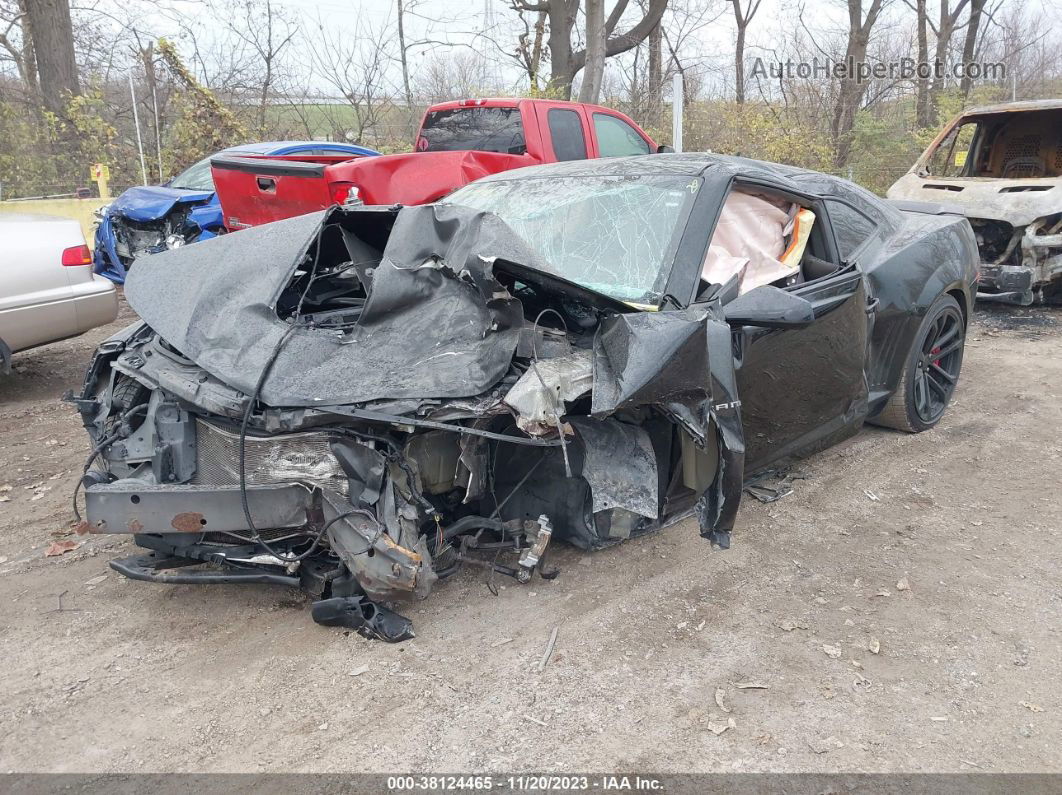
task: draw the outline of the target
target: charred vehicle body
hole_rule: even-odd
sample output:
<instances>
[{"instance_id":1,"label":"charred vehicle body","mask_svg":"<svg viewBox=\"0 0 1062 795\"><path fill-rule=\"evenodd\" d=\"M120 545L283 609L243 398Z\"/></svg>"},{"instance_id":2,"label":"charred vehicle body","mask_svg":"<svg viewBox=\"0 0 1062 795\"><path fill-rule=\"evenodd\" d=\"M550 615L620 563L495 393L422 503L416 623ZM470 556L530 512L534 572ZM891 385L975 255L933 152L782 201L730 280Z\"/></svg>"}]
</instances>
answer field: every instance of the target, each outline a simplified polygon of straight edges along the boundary
<instances>
[{"instance_id":1,"label":"charred vehicle body","mask_svg":"<svg viewBox=\"0 0 1062 795\"><path fill-rule=\"evenodd\" d=\"M887 193L890 198L954 203L967 215L975 231L982 261L977 296L981 299L1029 305L1036 299L1054 301L1062 300L1062 99L1008 104L968 110L948 124L908 173L894 184Z\"/></svg>"},{"instance_id":2,"label":"charred vehicle body","mask_svg":"<svg viewBox=\"0 0 1062 795\"><path fill-rule=\"evenodd\" d=\"M489 177L462 188L443 203L413 207L340 207L267 225L152 258L130 273L126 296L143 320L100 345L76 402L94 446L85 474L83 533L130 533L148 553L111 563L133 579L165 583L266 582L299 586L314 596L313 618L391 640L410 636L409 623L384 605L425 597L437 581L470 564L526 580L552 574L546 554L559 539L589 550L612 545L692 513L709 542L727 548L746 476L851 436L868 420L910 431L932 428L944 412L958 378L978 254L967 220L928 205L903 212L842 179L719 155L664 155L539 166Z\"/></svg>"}]
</instances>

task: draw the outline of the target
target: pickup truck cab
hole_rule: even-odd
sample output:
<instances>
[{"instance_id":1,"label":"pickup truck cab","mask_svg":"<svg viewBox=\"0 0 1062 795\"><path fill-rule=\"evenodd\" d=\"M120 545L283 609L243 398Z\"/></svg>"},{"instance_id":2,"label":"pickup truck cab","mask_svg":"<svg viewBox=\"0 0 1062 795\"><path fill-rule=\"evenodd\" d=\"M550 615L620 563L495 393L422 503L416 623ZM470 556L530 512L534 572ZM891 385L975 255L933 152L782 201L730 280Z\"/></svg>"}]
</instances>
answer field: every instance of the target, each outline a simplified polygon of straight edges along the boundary
<instances>
[{"instance_id":1,"label":"pickup truck cab","mask_svg":"<svg viewBox=\"0 0 1062 795\"><path fill-rule=\"evenodd\" d=\"M436 201L459 187L487 175L521 167L561 161L655 153L662 149L626 115L603 106L541 99L468 99L437 104L427 110L415 139L414 152L351 160L342 156L302 158L297 155L280 157L223 155L212 158L212 172L226 227L229 232L349 202L379 205L414 205Z\"/></svg>"}]
</instances>

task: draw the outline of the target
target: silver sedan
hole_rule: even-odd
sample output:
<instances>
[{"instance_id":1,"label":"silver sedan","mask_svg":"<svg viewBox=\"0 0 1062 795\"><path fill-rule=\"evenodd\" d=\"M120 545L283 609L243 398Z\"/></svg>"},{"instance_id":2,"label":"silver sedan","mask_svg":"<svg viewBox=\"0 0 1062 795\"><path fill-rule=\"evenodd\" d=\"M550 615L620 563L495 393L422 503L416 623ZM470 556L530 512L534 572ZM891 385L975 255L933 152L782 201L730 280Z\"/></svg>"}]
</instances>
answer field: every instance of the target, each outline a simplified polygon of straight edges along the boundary
<instances>
[{"instance_id":1,"label":"silver sedan","mask_svg":"<svg viewBox=\"0 0 1062 795\"><path fill-rule=\"evenodd\" d=\"M0 373L9 372L12 353L82 334L92 328L112 322L116 318L118 309L117 293L111 282L93 275L91 253L87 246L80 224L76 220L39 214L0 213Z\"/></svg>"}]
</instances>

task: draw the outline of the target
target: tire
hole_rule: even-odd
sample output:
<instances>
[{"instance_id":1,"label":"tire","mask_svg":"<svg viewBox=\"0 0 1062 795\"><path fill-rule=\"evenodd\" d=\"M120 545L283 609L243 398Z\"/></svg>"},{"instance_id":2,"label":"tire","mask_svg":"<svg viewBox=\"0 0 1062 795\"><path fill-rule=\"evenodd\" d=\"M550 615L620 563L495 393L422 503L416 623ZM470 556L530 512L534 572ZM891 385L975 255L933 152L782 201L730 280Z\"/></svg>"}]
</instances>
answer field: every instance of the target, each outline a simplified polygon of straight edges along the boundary
<instances>
[{"instance_id":1,"label":"tire","mask_svg":"<svg viewBox=\"0 0 1062 795\"><path fill-rule=\"evenodd\" d=\"M117 427L119 417L130 409L147 401L150 395L148 388L137 381L121 373L117 378L111 395L111 413L107 419L105 426L107 433L113 432ZM143 421L143 413L141 410L138 417L132 419L133 426L139 426Z\"/></svg>"},{"instance_id":2,"label":"tire","mask_svg":"<svg viewBox=\"0 0 1062 795\"><path fill-rule=\"evenodd\" d=\"M946 294L938 297L930 307L920 325L913 344L905 360L899 385L880 414L870 421L875 424L911 433L919 433L935 426L943 416L954 392L961 369L965 339L965 322L961 308L955 298Z\"/></svg>"}]
</instances>

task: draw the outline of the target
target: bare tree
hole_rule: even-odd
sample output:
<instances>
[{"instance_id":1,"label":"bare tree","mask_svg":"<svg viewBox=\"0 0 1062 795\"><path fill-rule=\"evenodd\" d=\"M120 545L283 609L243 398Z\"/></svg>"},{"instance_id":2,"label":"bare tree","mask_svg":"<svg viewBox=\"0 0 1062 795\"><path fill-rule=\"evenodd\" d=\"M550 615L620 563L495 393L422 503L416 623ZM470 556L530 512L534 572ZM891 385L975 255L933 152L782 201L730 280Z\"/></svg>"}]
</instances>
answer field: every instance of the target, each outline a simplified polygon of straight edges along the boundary
<instances>
[{"instance_id":1,"label":"bare tree","mask_svg":"<svg viewBox=\"0 0 1062 795\"><path fill-rule=\"evenodd\" d=\"M388 82L388 65L397 59L396 39L389 20L375 26L363 16L353 30L339 29L323 20L318 21L309 48L312 74L335 90L346 104L345 122L335 131L339 139L378 144L391 138L382 126L385 116L394 106L392 98L394 93Z\"/></svg>"},{"instance_id":2,"label":"bare tree","mask_svg":"<svg viewBox=\"0 0 1062 795\"><path fill-rule=\"evenodd\" d=\"M407 113L409 118L410 136L414 130L414 108L413 95L411 87L408 60L409 45L408 47L405 34L405 15L407 7L412 4L410 0L396 0L397 12L397 30L399 49L399 55Z\"/></svg>"},{"instance_id":3,"label":"bare tree","mask_svg":"<svg viewBox=\"0 0 1062 795\"><path fill-rule=\"evenodd\" d=\"M577 48L573 43L576 22L581 5L581 0L511 0L512 8L517 11L545 12L548 20L548 44L551 68L550 89L566 99L570 99L574 77L586 66L587 50ZM605 19L605 59L631 50L643 41L659 22L667 6L668 0L649 0L647 8L637 23L625 32L616 34L616 28L628 6L628 0L616 0L614 7Z\"/></svg>"},{"instance_id":4,"label":"bare tree","mask_svg":"<svg viewBox=\"0 0 1062 795\"><path fill-rule=\"evenodd\" d=\"M535 20L533 24L526 19L523 12L518 10L518 17L524 29L519 35L515 55L521 66L527 75L531 94L536 96L540 90L539 82L543 52L546 23L546 11L535 11Z\"/></svg>"},{"instance_id":5,"label":"bare tree","mask_svg":"<svg viewBox=\"0 0 1062 795\"><path fill-rule=\"evenodd\" d=\"M747 29L759 9L762 0L751 0L743 13L740 0L732 0L737 31L735 46L735 99L738 104L743 104L745 100L745 87L744 54Z\"/></svg>"},{"instance_id":6,"label":"bare tree","mask_svg":"<svg viewBox=\"0 0 1062 795\"><path fill-rule=\"evenodd\" d=\"M230 3L220 4L219 0L213 0L212 4L216 17L224 21L224 26L234 42L247 51L248 72L243 90L254 95L254 109L253 125L260 135L267 129L267 109L275 94L278 81L282 78L282 60L286 51L298 35L299 29L297 22L281 9L275 0L245 0L237 7L239 14Z\"/></svg>"},{"instance_id":7,"label":"bare tree","mask_svg":"<svg viewBox=\"0 0 1062 795\"><path fill-rule=\"evenodd\" d=\"M985 6L985 0L970 0L970 12L967 24L962 53L962 61L965 69L973 62L980 29L981 21ZM972 79L964 72L960 86L961 94L964 101L969 95L972 85Z\"/></svg>"},{"instance_id":8,"label":"bare tree","mask_svg":"<svg viewBox=\"0 0 1062 795\"><path fill-rule=\"evenodd\" d=\"M855 122L855 118L866 89L866 83L852 75L847 75L840 83L835 101L831 125L831 132L834 142L834 165L840 169L847 163L851 149L851 135ZM863 0L847 0L849 24L844 62L858 64L865 63L871 33L887 0L872 0L864 15Z\"/></svg>"},{"instance_id":9,"label":"bare tree","mask_svg":"<svg viewBox=\"0 0 1062 795\"><path fill-rule=\"evenodd\" d=\"M953 10L949 7L949 0L940 0L939 19L936 28L931 27L936 37L936 43L934 57L935 74L929 92L929 102L932 123L936 124L940 97L944 87L945 78L943 72L944 65L948 62L948 55L953 36L958 26L958 21L969 0L959 0Z\"/></svg>"}]
</instances>

